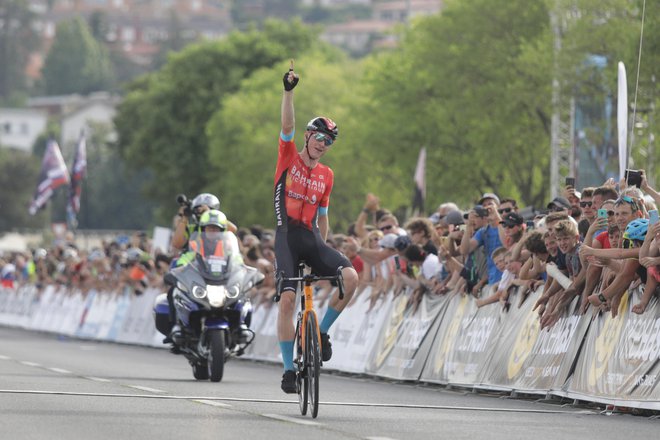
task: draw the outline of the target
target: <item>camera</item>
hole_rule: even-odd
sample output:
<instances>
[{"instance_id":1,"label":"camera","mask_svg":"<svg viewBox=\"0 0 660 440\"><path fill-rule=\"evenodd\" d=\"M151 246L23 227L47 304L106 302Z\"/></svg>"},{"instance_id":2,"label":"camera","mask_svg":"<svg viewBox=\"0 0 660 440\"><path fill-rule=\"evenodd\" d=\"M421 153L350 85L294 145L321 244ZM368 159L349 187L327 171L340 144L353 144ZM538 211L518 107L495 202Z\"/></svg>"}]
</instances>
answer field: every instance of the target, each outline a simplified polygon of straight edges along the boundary
<instances>
[{"instance_id":1,"label":"camera","mask_svg":"<svg viewBox=\"0 0 660 440\"><path fill-rule=\"evenodd\" d=\"M480 206L478 206L474 208L475 214L479 217L488 217L489 214L488 209L485 208Z\"/></svg>"},{"instance_id":2,"label":"camera","mask_svg":"<svg viewBox=\"0 0 660 440\"><path fill-rule=\"evenodd\" d=\"M642 178L642 174L640 170L636 170L626 169L625 172L625 177L626 183L630 186L635 186L639 188L641 187Z\"/></svg>"},{"instance_id":3,"label":"camera","mask_svg":"<svg viewBox=\"0 0 660 440\"><path fill-rule=\"evenodd\" d=\"M176 202L182 207L184 208L184 215L188 216L188 217L192 215L191 201L189 200L185 194L178 194L176 198Z\"/></svg>"}]
</instances>

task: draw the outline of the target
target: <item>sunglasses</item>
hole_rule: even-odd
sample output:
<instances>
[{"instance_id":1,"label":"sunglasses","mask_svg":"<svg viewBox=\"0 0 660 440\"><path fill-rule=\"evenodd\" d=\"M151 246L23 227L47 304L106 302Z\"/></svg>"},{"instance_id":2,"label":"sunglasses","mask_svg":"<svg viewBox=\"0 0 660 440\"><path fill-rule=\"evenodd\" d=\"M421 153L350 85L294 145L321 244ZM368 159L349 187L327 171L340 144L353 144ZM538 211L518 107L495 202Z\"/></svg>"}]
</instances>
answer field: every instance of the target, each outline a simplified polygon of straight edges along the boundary
<instances>
[{"instance_id":1,"label":"sunglasses","mask_svg":"<svg viewBox=\"0 0 660 440\"><path fill-rule=\"evenodd\" d=\"M555 205L553 205L551 209L551 211L556 212L563 211L567 209L567 208L561 206Z\"/></svg>"},{"instance_id":2,"label":"sunglasses","mask_svg":"<svg viewBox=\"0 0 660 440\"><path fill-rule=\"evenodd\" d=\"M323 133L317 133L313 135L314 139L318 141L323 141L325 146L331 146L334 142L332 138L329 136Z\"/></svg>"},{"instance_id":3,"label":"sunglasses","mask_svg":"<svg viewBox=\"0 0 660 440\"><path fill-rule=\"evenodd\" d=\"M519 225L504 225L504 227L508 229L512 229L518 226L521 226Z\"/></svg>"},{"instance_id":4,"label":"sunglasses","mask_svg":"<svg viewBox=\"0 0 660 440\"><path fill-rule=\"evenodd\" d=\"M500 214L509 213L513 211L513 208L501 208L503 209L498 209L498 213Z\"/></svg>"},{"instance_id":5,"label":"sunglasses","mask_svg":"<svg viewBox=\"0 0 660 440\"><path fill-rule=\"evenodd\" d=\"M391 225L385 225L387 226L380 227L379 230L384 232L393 228L395 226Z\"/></svg>"},{"instance_id":6,"label":"sunglasses","mask_svg":"<svg viewBox=\"0 0 660 440\"><path fill-rule=\"evenodd\" d=\"M592 207L593 203L594 202L588 201L581 201L579 204L580 207L583 208L588 207Z\"/></svg>"},{"instance_id":7,"label":"sunglasses","mask_svg":"<svg viewBox=\"0 0 660 440\"><path fill-rule=\"evenodd\" d=\"M630 204L633 209L635 210L639 209L638 206L637 201L632 198L628 196L620 196L615 202L615 206L622 204L624 202Z\"/></svg>"}]
</instances>

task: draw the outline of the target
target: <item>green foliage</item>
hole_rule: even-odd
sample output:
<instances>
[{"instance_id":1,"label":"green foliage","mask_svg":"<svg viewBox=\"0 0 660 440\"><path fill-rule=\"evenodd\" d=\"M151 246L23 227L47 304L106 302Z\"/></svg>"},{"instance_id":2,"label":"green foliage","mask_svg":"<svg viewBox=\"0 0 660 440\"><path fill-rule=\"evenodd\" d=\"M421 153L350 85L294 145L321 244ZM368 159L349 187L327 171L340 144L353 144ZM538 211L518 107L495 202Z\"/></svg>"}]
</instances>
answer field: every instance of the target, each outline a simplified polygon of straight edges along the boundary
<instances>
[{"instance_id":1,"label":"green foliage","mask_svg":"<svg viewBox=\"0 0 660 440\"><path fill-rule=\"evenodd\" d=\"M0 27L0 102L4 101L10 103L15 100L15 96L20 95L26 88L24 73L31 52L38 47L39 39L34 29L33 24L35 17L34 13L30 10L28 0L4 0L0 5Z\"/></svg>"},{"instance_id":2,"label":"green foliage","mask_svg":"<svg viewBox=\"0 0 660 440\"><path fill-rule=\"evenodd\" d=\"M40 158L21 152L0 147L0 189L0 209L2 213L0 217L0 231L7 231L19 228L35 228L43 225L48 214L47 208L34 216L29 215L28 208L37 184L37 180L40 168Z\"/></svg>"},{"instance_id":3,"label":"green foliage","mask_svg":"<svg viewBox=\"0 0 660 440\"><path fill-rule=\"evenodd\" d=\"M55 40L45 60L42 73L45 93L52 95L75 93L86 94L90 92L109 89L115 79L107 49L93 37L88 26L82 18L78 17L58 24Z\"/></svg>"},{"instance_id":4,"label":"green foliage","mask_svg":"<svg viewBox=\"0 0 660 440\"><path fill-rule=\"evenodd\" d=\"M316 43L313 29L305 27L299 22L287 23L267 21L262 31L236 32L223 41L201 43L189 46L180 52L172 55L162 70L133 82L120 107L115 121L119 137L119 145L122 156L134 169L146 169L152 171L153 179L145 189L147 195L163 206L158 218L166 220L174 209L173 198L178 193L195 194L201 192L214 177L208 162L208 141L205 131L206 124L226 96L238 90L240 82L257 70L301 53Z\"/></svg>"}]
</instances>

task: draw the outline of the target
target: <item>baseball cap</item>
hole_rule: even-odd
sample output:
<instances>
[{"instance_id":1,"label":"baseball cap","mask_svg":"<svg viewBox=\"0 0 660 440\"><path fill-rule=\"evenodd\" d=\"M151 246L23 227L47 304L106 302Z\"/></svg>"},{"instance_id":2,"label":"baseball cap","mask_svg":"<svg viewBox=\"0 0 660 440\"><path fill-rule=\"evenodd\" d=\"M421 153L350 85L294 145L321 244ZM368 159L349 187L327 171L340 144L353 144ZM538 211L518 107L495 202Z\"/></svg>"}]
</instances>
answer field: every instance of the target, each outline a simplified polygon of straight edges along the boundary
<instances>
[{"instance_id":1,"label":"baseball cap","mask_svg":"<svg viewBox=\"0 0 660 440\"><path fill-rule=\"evenodd\" d=\"M463 217L464 219L463 214L459 211L453 210L455 211L450 211L446 216L444 221L448 224L455 225L459 225L464 224Z\"/></svg>"},{"instance_id":2,"label":"baseball cap","mask_svg":"<svg viewBox=\"0 0 660 440\"><path fill-rule=\"evenodd\" d=\"M399 237L395 234L389 233L391 234L386 234L383 238L379 240L378 244L382 247L384 248L395 249L395 240Z\"/></svg>"},{"instance_id":3,"label":"baseball cap","mask_svg":"<svg viewBox=\"0 0 660 440\"><path fill-rule=\"evenodd\" d=\"M498 205L500 204L500 200L498 196L496 194L492 193L484 193L481 198L478 202L481 206L485 200L488 199L494 199Z\"/></svg>"},{"instance_id":4,"label":"baseball cap","mask_svg":"<svg viewBox=\"0 0 660 440\"><path fill-rule=\"evenodd\" d=\"M506 214L502 217L502 221L500 223L507 227L516 226L522 225L524 222L524 220L522 216L516 212L511 212Z\"/></svg>"},{"instance_id":5,"label":"baseball cap","mask_svg":"<svg viewBox=\"0 0 660 440\"><path fill-rule=\"evenodd\" d=\"M569 201L565 198L561 196L557 196L549 203L548 203L547 207L548 209L552 209L554 207L559 207L567 209L571 209L571 205Z\"/></svg>"},{"instance_id":6,"label":"baseball cap","mask_svg":"<svg viewBox=\"0 0 660 440\"><path fill-rule=\"evenodd\" d=\"M412 242L409 236L405 235L401 236L399 236L395 239L394 244L394 248L399 251L402 251L412 244Z\"/></svg>"}]
</instances>

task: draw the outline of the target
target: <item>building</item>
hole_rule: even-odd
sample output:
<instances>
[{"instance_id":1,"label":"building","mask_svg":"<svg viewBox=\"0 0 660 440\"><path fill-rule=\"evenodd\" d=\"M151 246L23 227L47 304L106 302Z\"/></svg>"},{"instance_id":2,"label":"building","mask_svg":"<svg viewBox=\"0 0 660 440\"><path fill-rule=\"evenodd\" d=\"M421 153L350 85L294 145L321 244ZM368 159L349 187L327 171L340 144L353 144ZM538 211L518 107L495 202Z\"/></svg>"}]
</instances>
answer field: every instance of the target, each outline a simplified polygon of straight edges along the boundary
<instances>
[{"instance_id":1,"label":"building","mask_svg":"<svg viewBox=\"0 0 660 440\"><path fill-rule=\"evenodd\" d=\"M35 142L39 136L47 128L48 115L46 111L37 109L0 108L0 146L12 148L30 153Z\"/></svg>"}]
</instances>

